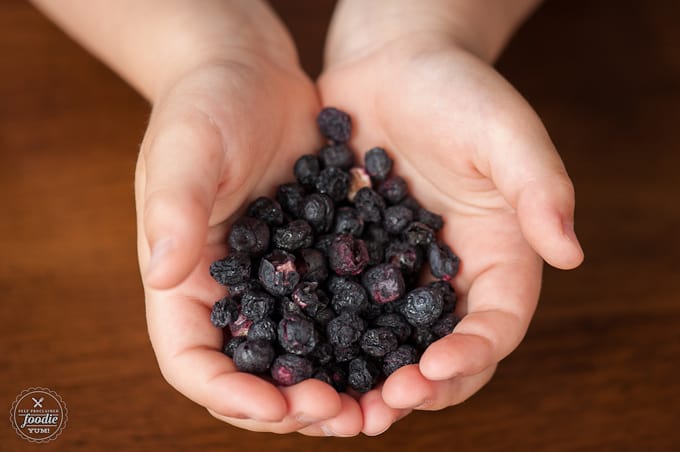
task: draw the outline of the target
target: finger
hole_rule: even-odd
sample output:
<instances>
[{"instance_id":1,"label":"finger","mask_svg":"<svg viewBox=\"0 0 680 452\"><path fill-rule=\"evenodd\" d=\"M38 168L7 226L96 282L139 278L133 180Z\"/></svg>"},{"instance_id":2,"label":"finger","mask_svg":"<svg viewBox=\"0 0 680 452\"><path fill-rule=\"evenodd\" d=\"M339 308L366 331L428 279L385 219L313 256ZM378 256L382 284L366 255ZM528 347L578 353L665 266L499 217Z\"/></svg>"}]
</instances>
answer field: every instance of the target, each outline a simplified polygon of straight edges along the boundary
<instances>
[{"instance_id":1,"label":"finger","mask_svg":"<svg viewBox=\"0 0 680 452\"><path fill-rule=\"evenodd\" d=\"M141 231L148 247L149 257L142 261L142 272L147 285L161 289L175 286L187 277L196 264L206 240L209 220L221 176L224 156L222 136L212 120L203 113L172 105L165 104L164 111L153 115L140 155L140 170L138 176L143 178L143 193L138 194L138 213Z\"/></svg>"},{"instance_id":2,"label":"finger","mask_svg":"<svg viewBox=\"0 0 680 452\"><path fill-rule=\"evenodd\" d=\"M385 403L389 406L403 410L411 409L426 410L438 410L461 403L480 389L490 380L496 365L484 370L478 374L466 377L461 377L440 381L431 381L424 377L420 372L417 366L407 366L393 373L385 382L382 392L382 397ZM414 391L415 387L419 390Z\"/></svg>"},{"instance_id":3,"label":"finger","mask_svg":"<svg viewBox=\"0 0 680 452\"><path fill-rule=\"evenodd\" d=\"M391 427L391 425L406 416L412 410L408 409L400 409L394 408L386 404L382 397L382 387L370 391L360 397L360 404L362 411L364 420L362 432L369 436L376 436L381 434Z\"/></svg>"},{"instance_id":4,"label":"finger","mask_svg":"<svg viewBox=\"0 0 680 452\"><path fill-rule=\"evenodd\" d=\"M209 322L210 307L200 302L182 297L169 297L166 293L150 291L147 297L147 321L150 338L162 373L169 383L188 398L205 407L222 415L240 418L246 418L272 422L281 420L287 413L287 401L278 389L258 376L237 372L231 359L220 351L223 342L222 331Z\"/></svg>"},{"instance_id":5,"label":"finger","mask_svg":"<svg viewBox=\"0 0 680 452\"><path fill-rule=\"evenodd\" d=\"M479 273L473 281L467 296L467 313L456 326L453 332L430 345L421 358L419 368L423 375L430 380L445 380L461 375L466 376L476 374L500 361L519 345L527 329L537 303L540 286L541 267L539 260L529 255L522 259L519 254L516 261L505 261L491 265Z\"/></svg>"},{"instance_id":6,"label":"finger","mask_svg":"<svg viewBox=\"0 0 680 452\"><path fill-rule=\"evenodd\" d=\"M300 433L309 436L332 436L345 437L356 436L361 432L363 423L362 411L357 401L346 393L339 394L341 403L341 409L338 415L325 421L308 426L299 430Z\"/></svg>"},{"instance_id":7,"label":"finger","mask_svg":"<svg viewBox=\"0 0 680 452\"><path fill-rule=\"evenodd\" d=\"M488 152L488 174L506 199L516 211L523 235L535 250L550 264L559 268L569 269L577 266L583 261L583 252L574 231L574 217L575 197L573 185L555 148L535 113L526 105L524 115L519 114L514 118L503 118L492 136Z\"/></svg>"}]
</instances>

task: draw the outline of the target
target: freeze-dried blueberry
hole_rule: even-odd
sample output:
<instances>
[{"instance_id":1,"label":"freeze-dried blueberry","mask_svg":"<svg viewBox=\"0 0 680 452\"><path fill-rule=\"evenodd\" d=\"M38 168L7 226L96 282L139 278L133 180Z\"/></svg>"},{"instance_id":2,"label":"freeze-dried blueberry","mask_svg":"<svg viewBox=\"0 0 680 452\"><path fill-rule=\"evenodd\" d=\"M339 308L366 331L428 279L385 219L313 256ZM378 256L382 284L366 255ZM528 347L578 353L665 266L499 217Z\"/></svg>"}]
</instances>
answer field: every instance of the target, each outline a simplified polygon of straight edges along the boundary
<instances>
[{"instance_id":1,"label":"freeze-dried blueberry","mask_svg":"<svg viewBox=\"0 0 680 452\"><path fill-rule=\"evenodd\" d=\"M229 296L235 299L240 300L245 292L249 290L261 290L262 286L257 279L252 279L239 283L226 286L229 293Z\"/></svg>"},{"instance_id":2,"label":"freeze-dried blueberry","mask_svg":"<svg viewBox=\"0 0 680 452\"><path fill-rule=\"evenodd\" d=\"M331 344L327 342L323 342L318 344L310 354L309 358L313 359L320 366L324 366L332 362L334 358L333 352L333 348Z\"/></svg>"},{"instance_id":3,"label":"freeze-dried blueberry","mask_svg":"<svg viewBox=\"0 0 680 452\"><path fill-rule=\"evenodd\" d=\"M347 281L340 285L334 293L331 299L331 304L336 312L350 311L359 312L365 309L368 303L368 297L363 286L356 282L352 281Z\"/></svg>"},{"instance_id":4,"label":"freeze-dried blueberry","mask_svg":"<svg viewBox=\"0 0 680 452\"><path fill-rule=\"evenodd\" d=\"M376 147L366 152L364 159L364 165L368 174L376 180L384 180L392 169L393 163L383 148Z\"/></svg>"},{"instance_id":5,"label":"freeze-dried blueberry","mask_svg":"<svg viewBox=\"0 0 680 452\"><path fill-rule=\"evenodd\" d=\"M421 249L406 242L398 241L392 241L387 247L385 251L385 261L397 267L405 274L414 274L421 270L423 262L423 254Z\"/></svg>"},{"instance_id":6,"label":"freeze-dried blueberry","mask_svg":"<svg viewBox=\"0 0 680 452\"><path fill-rule=\"evenodd\" d=\"M316 179L315 184L316 190L320 193L326 194L331 197L334 201L339 201L343 199L347 196L350 181L348 173L340 169L331 167L322 170Z\"/></svg>"},{"instance_id":7,"label":"freeze-dried blueberry","mask_svg":"<svg viewBox=\"0 0 680 452\"><path fill-rule=\"evenodd\" d=\"M354 164L354 156L351 150L345 144L335 144L333 145L329 145L322 148L319 153L319 158L324 168L337 168L345 170L349 170Z\"/></svg>"},{"instance_id":8,"label":"freeze-dried blueberry","mask_svg":"<svg viewBox=\"0 0 680 452\"><path fill-rule=\"evenodd\" d=\"M377 242L368 240L370 241L365 241L366 247L368 252L369 260L367 265L372 266L377 265L383 262L384 256L384 246Z\"/></svg>"},{"instance_id":9,"label":"freeze-dried blueberry","mask_svg":"<svg viewBox=\"0 0 680 452\"><path fill-rule=\"evenodd\" d=\"M247 336L248 340L254 340L259 339L266 340L273 343L277 338L277 325L271 318L265 318L254 322L249 329Z\"/></svg>"},{"instance_id":10,"label":"freeze-dried blueberry","mask_svg":"<svg viewBox=\"0 0 680 452\"><path fill-rule=\"evenodd\" d=\"M366 240L374 241L382 245L387 244L391 239L387 231L380 226L375 224L371 224L367 229L364 235Z\"/></svg>"},{"instance_id":11,"label":"freeze-dried blueberry","mask_svg":"<svg viewBox=\"0 0 680 452\"><path fill-rule=\"evenodd\" d=\"M351 207L341 207L336 210L334 229L335 234L350 234L356 237L360 237L362 235L364 227L364 222L357 210Z\"/></svg>"},{"instance_id":12,"label":"freeze-dried blueberry","mask_svg":"<svg viewBox=\"0 0 680 452\"><path fill-rule=\"evenodd\" d=\"M349 386L361 393L368 392L375 384L379 375L380 370L373 362L361 357L352 360L349 365L348 382Z\"/></svg>"},{"instance_id":13,"label":"freeze-dried blueberry","mask_svg":"<svg viewBox=\"0 0 680 452\"><path fill-rule=\"evenodd\" d=\"M405 342L410 336L412 328L403 316L396 312L391 313L386 313L382 314L373 321L373 324L378 327L389 328L395 335L399 343Z\"/></svg>"},{"instance_id":14,"label":"freeze-dried blueberry","mask_svg":"<svg viewBox=\"0 0 680 452\"><path fill-rule=\"evenodd\" d=\"M454 311L456 306L457 300L457 296L453 288L448 281L437 280L439 281L434 281L428 284L431 289L437 292L443 301L443 313L449 313Z\"/></svg>"},{"instance_id":15,"label":"freeze-dried blueberry","mask_svg":"<svg viewBox=\"0 0 680 452\"><path fill-rule=\"evenodd\" d=\"M232 337L239 337L241 336L246 337L253 322L253 321L244 316L241 312L236 319L236 320L229 324L229 329Z\"/></svg>"},{"instance_id":16,"label":"freeze-dried blueberry","mask_svg":"<svg viewBox=\"0 0 680 452\"><path fill-rule=\"evenodd\" d=\"M336 317L335 311L329 306L325 306L317 311L313 317L314 322L322 329L325 330L329 322Z\"/></svg>"},{"instance_id":17,"label":"freeze-dried blueberry","mask_svg":"<svg viewBox=\"0 0 680 452\"><path fill-rule=\"evenodd\" d=\"M228 243L232 250L255 255L265 252L269 245L270 237L270 230L266 223L255 218L249 217L242 217L233 224L228 237Z\"/></svg>"},{"instance_id":18,"label":"freeze-dried blueberry","mask_svg":"<svg viewBox=\"0 0 680 452\"><path fill-rule=\"evenodd\" d=\"M213 262L210 266L209 271L211 276L219 283L223 285L233 285L247 281L251 273L251 262L250 258L246 253L234 252L223 259Z\"/></svg>"},{"instance_id":19,"label":"freeze-dried blueberry","mask_svg":"<svg viewBox=\"0 0 680 452\"><path fill-rule=\"evenodd\" d=\"M317 282L325 281L328 276L328 272L326 259L321 251L313 248L304 248L299 253L299 258L297 262L297 269L304 281Z\"/></svg>"},{"instance_id":20,"label":"freeze-dried blueberry","mask_svg":"<svg viewBox=\"0 0 680 452\"><path fill-rule=\"evenodd\" d=\"M279 186L276 195L276 199L283 209L287 212L297 217L301 216L303 201L306 195L304 187L297 183L287 183Z\"/></svg>"},{"instance_id":21,"label":"freeze-dried blueberry","mask_svg":"<svg viewBox=\"0 0 680 452\"><path fill-rule=\"evenodd\" d=\"M291 315L284 318L279 322L278 329L278 339L280 344L287 352L299 355L305 355L310 353L319 341L319 336L314 326L313 322L300 315Z\"/></svg>"},{"instance_id":22,"label":"freeze-dried blueberry","mask_svg":"<svg viewBox=\"0 0 680 452\"><path fill-rule=\"evenodd\" d=\"M424 208L420 208L417 212L417 217L420 222L425 224L434 230L435 232L440 230L443 226L443 218L439 215L432 212Z\"/></svg>"},{"instance_id":23,"label":"freeze-dried blueberry","mask_svg":"<svg viewBox=\"0 0 680 452\"><path fill-rule=\"evenodd\" d=\"M265 340L247 340L238 346L234 353L233 360L236 367L239 371L251 373L262 373L268 370L275 356L275 351L271 343Z\"/></svg>"},{"instance_id":24,"label":"freeze-dried blueberry","mask_svg":"<svg viewBox=\"0 0 680 452\"><path fill-rule=\"evenodd\" d=\"M399 204L407 207L413 211L417 213L420 208L420 205L416 199L410 196L407 196L399 202Z\"/></svg>"},{"instance_id":25,"label":"freeze-dried blueberry","mask_svg":"<svg viewBox=\"0 0 680 452\"><path fill-rule=\"evenodd\" d=\"M297 304L287 297L281 297L278 304L277 309L278 314L282 318L287 317L293 315L302 315L304 314L301 307Z\"/></svg>"},{"instance_id":26,"label":"freeze-dried blueberry","mask_svg":"<svg viewBox=\"0 0 680 452\"><path fill-rule=\"evenodd\" d=\"M405 228L402 234L403 237L409 244L426 247L435 241L435 232L428 226L423 223L416 221L414 221Z\"/></svg>"},{"instance_id":27,"label":"freeze-dried blueberry","mask_svg":"<svg viewBox=\"0 0 680 452\"><path fill-rule=\"evenodd\" d=\"M431 243L428 249L428 258L433 276L443 279L447 281L455 276L459 270L460 261L459 257L455 255L449 247L449 246L443 243Z\"/></svg>"},{"instance_id":28,"label":"freeze-dried blueberry","mask_svg":"<svg viewBox=\"0 0 680 452\"><path fill-rule=\"evenodd\" d=\"M385 376L389 376L398 369L404 366L418 363L418 353L416 349L409 345L401 345L395 350L385 355L382 364L382 370Z\"/></svg>"},{"instance_id":29,"label":"freeze-dried blueberry","mask_svg":"<svg viewBox=\"0 0 680 452\"><path fill-rule=\"evenodd\" d=\"M385 305L379 304L372 300L369 300L365 308L361 313L362 317L369 322L372 321L381 315L385 310Z\"/></svg>"},{"instance_id":30,"label":"freeze-dried blueberry","mask_svg":"<svg viewBox=\"0 0 680 452\"><path fill-rule=\"evenodd\" d=\"M393 176L382 182L378 188L378 192L388 203L395 205L401 202L408 194L408 187L406 182L401 176Z\"/></svg>"},{"instance_id":31,"label":"freeze-dried blueberry","mask_svg":"<svg viewBox=\"0 0 680 452\"><path fill-rule=\"evenodd\" d=\"M333 242L329 251L329 266L335 273L342 276L347 275L356 275L362 272L369 260L368 251L363 240L354 238L351 234L343 234L337 236Z\"/></svg>"},{"instance_id":32,"label":"freeze-dried blueberry","mask_svg":"<svg viewBox=\"0 0 680 452\"><path fill-rule=\"evenodd\" d=\"M401 272L396 268L389 264L382 264L369 268L362 276L362 284L366 289L370 297L378 303L387 303L398 299L405 293L405 283Z\"/></svg>"},{"instance_id":33,"label":"freeze-dried blueberry","mask_svg":"<svg viewBox=\"0 0 680 452\"><path fill-rule=\"evenodd\" d=\"M258 290L248 290L243 294L241 301L241 311L244 316L249 319L255 321L261 320L268 316L274 311L275 303L274 297L268 293Z\"/></svg>"},{"instance_id":34,"label":"freeze-dried blueberry","mask_svg":"<svg viewBox=\"0 0 680 452\"><path fill-rule=\"evenodd\" d=\"M314 378L321 380L334 387L335 390L339 392L345 391L347 384L347 373L341 366L336 364L337 365L329 365L321 368L314 374Z\"/></svg>"},{"instance_id":35,"label":"freeze-dried blueberry","mask_svg":"<svg viewBox=\"0 0 680 452\"><path fill-rule=\"evenodd\" d=\"M294 251L302 248L306 248L312 245L314 237L312 228L310 224L304 220L293 220L286 225L275 229L273 237L273 241L274 247L288 251Z\"/></svg>"},{"instance_id":36,"label":"freeze-dried blueberry","mask_svg":"<svg viewBox=\"0 0 680 452\"><path fill-rule=\"evenodd\" d=\"M417 350L422 352L434 342L439 338L427 327L418 327L413 329L410 340L411 345L415 346Z\"/></svg>"},{"instance_id":37,"label":"freeze-dried blueberry","mask_svg":"<svg viewBox=\"0 0 680 452\"><path fill-rule=\"evenodd\" d=\"M307 185L314 185L320 171L320 166L318 156L308 154L300 157L294 164L294 174L300 184Z\"/></svg>"},{"instance_id":38,"label":"freeze-dried blueberry","mask_svg":"<svg viewBox=\"0 0 680 452\"><path fill-rule=\"evenodd\" d=\"M318 311L328 305L328 301L323 293L318 289L318 283L314 282L302 282L296 287L291 296L293 302L300 306L305 313L313 317L315 316Z\"/></svg>"},{"instance_id":39,"label":"freeze-dried blueberry","mask_svg":"<svg viewBox=\"0 0 680 452\"><path fill-rule=\"evenodd\" d=\"M313 365L311 361L305 357L293 354L284 354L276 357L271 365L271 376L277 383L283 386L289 386L298 383L311 377L313 373Z\"/></svg>"},{"instance_id":40,"label":"freeze-dried blueberry","mask_svg":"<svg viewBox=\"0 0 680 452\"><path fill-rule=\"evenodd\" d=\"M364 220L364 221L369 222L379 223L382 218L383 212L386 206L383 198L371 188L365 187L358 191L354 199L355 206Z\"/></svg>"},{"instance_id":41,"label":"freeze-dried blueberry","mask_svg":"<svg viewBox=\"0 0 680 452\"><path fill-rule=\"evenodd\" d=\"M398 234L408 226L413 221L413 212L405 206L396 205L386 208L384 213L383 224L384 229L389 233L394 235Z\"/></svg>"},{"instance_id":42,"label":"freeze-dried blueberry","mask_svg":"<svg viewBox=\"0 0 680 452\"><path fill-rule=\"evenodd\" d=\"M451 333L460 320L454 313L450 312L441 315L434 323L430 328L435 335L441 338Z\"/></svg>"},{"instance_id":43,"label":"freeze-dried blueberry","mask_svg":"<svg viewBox=\"0 0 680 452\"><path fill-rule=\"evenodd\" d=\"M327 336L330 343L335 347L348 347L354 344L357 344L367 326L365 320L355 312L349 312L347 311L340 314L328 323L327 328Z\"/></svg>"},{"instance_id":44,"label":"freeze-dried blueberry","mask_svg":"<svg viewBox=\"0 0 680 452\"><path fill-rule=\"evenodd\" d=\"M350 139L351 133L351 118L347 113L332 107L326 107L319 113L316 119L320 132L327 138L335 142L342 143L346 142Z\"/></svg>"},{"instance_id":45,"label":"freeze-dried blueberry","mask_svg":"<svg viewBox=\"0 0 680 452\"><path fill-rule=\"evenodd\" d=\"M283 211L278 202L266 197L259 197L251 203L247 209L247 216L261 220L271 226L280 225L284 222Z\"/></svg>"},{"instance_id":46,"label":"freeze-dried blueberry","mask_svg":"<svg viewBox=\"0 0 680 452\"><path fill-rule=\"evenodd\" d=\"M332 243L335 238L335 234L326 234L318 237L314 244L314 248L322 252L326 257L330 249Z\"/></svg>"},{"instance_id":47,"label":"freeze-dried blueberry","mask_svg":"<svg viewBox=\"0 0 680 452\"><path fill-rule=\"evenodd\" d=\"M236 301L229 297L225 297L214 303L210 317L211 323L218 328L223 328L232 323L238 318L239 312L238 305Z\"/></svg>"},{"instance_id":48,"label":"freeze-dried blueberry","mask_svg":"<svg viewBox=\"0 0 680 452\"><path fill-rule=\"evenodd\" d=\"M294 256L284 251L276 250L275 251L261 259L259 270L259 279L265 289L273 295L280 296L290 294L298 283L300 279L300 276L296 269Z\"/></svg>"},{"instance_id":49,"label":"freeze-dried blueberry","mask_svg":"<svg viewBox=\"0 0 680 452\"><path fill-rule=\"evenodd\" d=\"M223 350L222 350L224 354L232 358L233 358L235 350L244 342L246 341L246 337L240 336L234 337L229 339L224 345Z\"/></svg>"},{"instance_id":50,"label":"freeze-dried blueberry","mask_svg":"<svg viewBox=\"0 0 680 452\"><path fill-rule=\"evenodd\" d=\"M327 232L332 228L334 217L334 206L333 201L328 195L317 193L306 196L302 203L302 211L301 216L310 223L315 230L319 233Z\"/></svg>"},{"instance_id":51,"label":"freeze-dried blueberry","mask_svg":"<svg viewBox=\"0 0 680 452\"><path fill-rule=\"evenodd\" d=\"M433 324L439 317L442 313L443 305L443 300L438 292L426 286L417 288L406 294L405 301L400 310L402 314L410 324L416 327L427 327Z\"/></svg>"},{"instance_id":52,"label":"freeze-dried blueberry","mask_svg":"<svg viewBox=\"0 0 680 452\"><path fill-rule=\"evenodd\" d=\"M346 363L354 359L359 357L361 354L361 350L358 342L346 347L338 346L334 347L334 355L336 362L341 363Z\"/></svg>"},{"instance_id":53,"label":"freeze-dried blueberry","mask_svg":"<svg viewBox=\"0 0 680 452\"><path fill-rule=\"evenodd\" d=\"M394 333L389 328L373 328L366 331L362 337L360 345L362 350L369 356L376 358L380 358L397 349L398 345L398 340Z\"/></svg>"},{"instance_id":54,"label":"freeze-dried blueberry","mask_svg":"<svg viewBox=\"0 0 680 452\"><path fill-rule=\"evenodd\" d=\"M349 277L344 276L340 276L333 274L331 274L326 282L326 286L328 290L331 294L335 294L339 289L350 281L354 281Z\"/></svg>"},{"instance_id":55,"label":"freeze-dried blueberry","mask_svg":"<svg viewBox=\"0 0 680 452\"><path fill-rule=\"evenodd\" d=\"M370 177L363 167L354 167L349 170L350 178L350 184L349 189L347 195L347 199L352 202L353 202L356 195L359 190L365 187L371 187L372 185Z\"/></svg>"}]
</instances>

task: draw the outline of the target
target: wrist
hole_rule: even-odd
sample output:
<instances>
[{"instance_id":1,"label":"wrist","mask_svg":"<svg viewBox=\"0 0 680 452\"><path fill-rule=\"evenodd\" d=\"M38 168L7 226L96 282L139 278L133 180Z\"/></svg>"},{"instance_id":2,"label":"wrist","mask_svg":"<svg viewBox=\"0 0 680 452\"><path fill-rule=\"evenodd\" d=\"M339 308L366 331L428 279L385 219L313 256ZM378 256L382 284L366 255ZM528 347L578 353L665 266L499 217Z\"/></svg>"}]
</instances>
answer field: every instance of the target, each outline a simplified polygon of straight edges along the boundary
<instances>
[{"instance_id":1,"label":"wrist","mask_svg":"<svg viewBox=\"0 0 680 452\"><path fill-rule=\"evenodd\" d=\"M333 18L326 45L326 68L382 48L389 43L400 42L411 44L412 39L431 45L452 45L462 48L491 64L498 56L514 31L539 4L541 0L422 0L416 2L409 0L340 0Z\"/></svg>"}]
</instances>

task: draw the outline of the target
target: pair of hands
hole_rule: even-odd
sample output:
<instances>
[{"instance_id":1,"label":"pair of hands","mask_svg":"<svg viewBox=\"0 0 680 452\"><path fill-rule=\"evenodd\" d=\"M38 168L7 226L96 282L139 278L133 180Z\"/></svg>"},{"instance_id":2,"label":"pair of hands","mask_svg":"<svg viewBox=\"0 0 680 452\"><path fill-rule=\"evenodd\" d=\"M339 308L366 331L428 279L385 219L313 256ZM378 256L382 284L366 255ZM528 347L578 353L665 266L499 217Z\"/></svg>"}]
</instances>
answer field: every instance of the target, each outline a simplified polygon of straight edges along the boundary
<instances>
[{"instance_id":1,"label":"pair of hands","mask_svg":"<svg viewBox=\"0 0 680 452\"><path fill-rule=\"evenodd\" d=\"M307 78L294 58L269 58L266 53L237 51L193 68L174 81L156 101L139 158L136 177L140 262L145 288L149 334L164 377L180 392L208 409L213 416L248 430L343 436L381 433L414 409L436 410L460 403L476 392L490 379L498 362L518 346L528 327L538 299L543 259L559 268L575 268L584 257L573 231L574 192L564 167L538 117L517 92L489 65L454 41L435 34L415 33L387 41L328 63L316 86ZM418 364L399 369L381 386L355 399L313 379L282 389L251 375L237 372L231 360L221 352L222 332L210 325L209 314L213 302L223 296L223 289L209 277L208 264L226 254L225 236L231 221L245 203L261 195L271 195L274 186L290 179L292 165L299 155L315 152L322 144L314 119L323 106L334 106L348 112L355 119L351 146L360 153L376 145L386 148L395 161L395 172L408 180L412 193L426 207L445 216L444 238L464 262L454 283L464 317L453 333L431 345Z\"/></svg>"}]
</instances>

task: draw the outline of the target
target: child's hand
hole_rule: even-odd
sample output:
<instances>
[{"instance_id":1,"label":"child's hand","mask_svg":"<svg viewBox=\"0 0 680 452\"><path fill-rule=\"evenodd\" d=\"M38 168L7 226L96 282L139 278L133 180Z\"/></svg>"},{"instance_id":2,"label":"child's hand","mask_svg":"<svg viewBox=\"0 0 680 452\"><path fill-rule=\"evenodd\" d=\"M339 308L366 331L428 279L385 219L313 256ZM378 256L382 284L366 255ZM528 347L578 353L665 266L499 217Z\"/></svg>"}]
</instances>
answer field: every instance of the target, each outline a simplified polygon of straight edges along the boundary
<instances>
[{"instance_id":1,"label":"child's hand","mask_svg":"<svg viewBox=\"0 0 680 452\"><path fill-rule=\"evenodd\" d=\"M215 61L190 72L177 81L155 105L139 158L136 177L136 195L138 215L138 245L145 290L149 333L162 373L171 385L189 398L206 407L215 416L237 426L251 430L279 432L295 431L313 422L337 416L346 420L343 432L355 435L361 428L361 416L357 403L318 380L310 380L281 390L258 377L236 371L231 359L222 353L223 333L209 322L211 306L226 292L209 275L208 269L211 262L227 255L225 236L231 220L239 208L259 195L273 195L272 188L290 178L292 165L297 157L321 146L314 119L320 108L314 86L296 65L287 68L258 56L238 60Z\"/></svg>"},{"instance_id":2,"label":"child's hand","mask_svg":"<svg viewBox=\"0 0 680 452\"><path fill-rule=\"evenodd\" d=\"M344 110L357 119L351 144L362 152L374 146L383 146L395 159L395 172L407 178L413 195L429 209L445 216L443 238L462 259L460 274L453 280L459 299L458 313L465 316L450 335L434 343L424 354L419 365L401 368L380 387L360 397L364 420L363 431L369 435L381 432L412 409L436 410L465 401L490 379L498 362L518 346L527 329L539 296L542 265L539 255L553 266L566 269L578 266L584 257L573 231L574 190L560 159L537 115L517 92L486 62L464 49L448 35L420 31L393 35L383 44L358 45L354 37L363 36L356 27L343 34L338 23L330 43L326 70L319 83L323 104Z\"/></svg>"}]
</instances>

